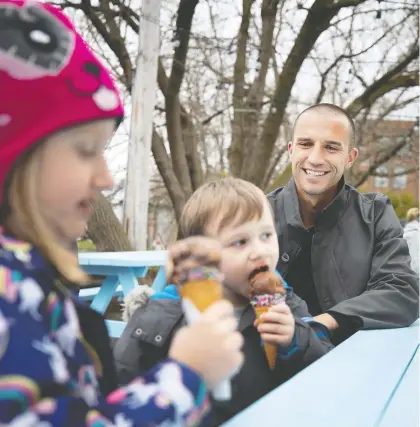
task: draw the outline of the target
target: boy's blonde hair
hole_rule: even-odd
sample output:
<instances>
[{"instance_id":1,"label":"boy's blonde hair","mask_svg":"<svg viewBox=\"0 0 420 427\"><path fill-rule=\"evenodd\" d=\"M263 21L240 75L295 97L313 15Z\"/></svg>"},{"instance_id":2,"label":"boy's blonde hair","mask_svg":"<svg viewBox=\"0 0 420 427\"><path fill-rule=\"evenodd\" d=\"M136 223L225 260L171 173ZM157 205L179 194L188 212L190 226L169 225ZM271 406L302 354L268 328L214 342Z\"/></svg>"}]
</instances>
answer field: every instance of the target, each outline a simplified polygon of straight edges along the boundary
<instances>
[{"instance_id":1,"label":"boy's blonde hair","mask_svg":"<svg viewBox=\"0 0 420 427\"><path fill-rule=\"evenodd\" d=\"M408 222L410 222L419 218L419 209L417 208L410 208L407 212L406 217Z\"/></svg>"},{"instance_id":2,"label":"boy's blonde hair","mask_svg":"<svg viewBox=\"0 0 420 427\"><path fill-rule=\"evenodd\" d=\"M204 235L208 234L209 226L215 226L217 232L227 226L236 226L251 220L258 220L262 217L264 210L264 205L267 199L261 189L249 182L236 178L229 177L207 183L196 190L186 204L181 215L179 227L179 237L184 238L197 235Z\"/></svg>"},{"instance_id":3,"label":"boy's blonde hair","mask_svg":"<svg viewBox=\"0 0 420 427\"><path fill-rule=\"evenodd\" d=\"M42 148L38 145L35 150L31 150L22 157L11 173L7 194L7 198L12 212L4 219L6 228L12 232L15 237L32 244L38 248L43 254L55 267L64 280L71 283L89 283L89 278L79 267L77 255L69 248L65 248L57 239L49 226L40 213L39 201L36 196L39 171L41 163Z\"/></svg>"}]
</instances>

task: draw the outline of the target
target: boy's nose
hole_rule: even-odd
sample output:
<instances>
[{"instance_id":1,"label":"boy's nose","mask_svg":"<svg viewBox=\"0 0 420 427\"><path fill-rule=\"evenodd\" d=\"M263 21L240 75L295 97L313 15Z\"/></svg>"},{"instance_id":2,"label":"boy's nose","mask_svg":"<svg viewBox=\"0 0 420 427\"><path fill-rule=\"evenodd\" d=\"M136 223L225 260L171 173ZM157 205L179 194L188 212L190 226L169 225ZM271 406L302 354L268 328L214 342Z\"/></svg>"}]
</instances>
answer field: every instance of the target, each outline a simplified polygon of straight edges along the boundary
<instances>
[{"instance_id":1,"label":"boy's nose","mask_svg":"<svg viewBox=\"0 0 420 427\"><path fill-rule=\"evenodd\" d=\"M264 257L267 255L267 251L265 245L259 242L256 242L252 244L252 245L249 256L250 260L254 261Z\"/></svg>"}]
</instances>

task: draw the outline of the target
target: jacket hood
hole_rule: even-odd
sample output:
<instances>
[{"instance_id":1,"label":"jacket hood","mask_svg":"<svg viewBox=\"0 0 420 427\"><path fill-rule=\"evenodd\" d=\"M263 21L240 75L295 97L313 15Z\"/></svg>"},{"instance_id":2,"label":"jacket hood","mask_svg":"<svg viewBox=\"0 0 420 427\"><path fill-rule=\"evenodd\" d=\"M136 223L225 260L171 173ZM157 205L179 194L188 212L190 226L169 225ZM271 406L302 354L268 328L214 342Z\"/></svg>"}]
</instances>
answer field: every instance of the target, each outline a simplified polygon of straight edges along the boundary
<instances>
[{"instance_id":1,"label":"jacket hood","mask_svg":"<svg viewBox=\"0 0 420 427\"><path fill-rule=\"evenodd\" d=\"M122 306L122 317L123 321L128 322L132 315L136 310L136 309L145 305L149 299L154 293L153 289L147 285L139 285L134 288L124 299Z\"/></svg>"},{"instance_id":2,"label":"jacket hood","mask_svg":"<svg viewBox=\"0 0 420 427\"><path fill-rule=\"evenodd\" d=\"M170 285L166 286L164 290L156 293L150 286L146 285L139 285L132 290L124 299L122 310L122 317L123 321L128 322L132 316L135 311L139 308L144 306L151 299L168 299L179 300L179 295L175 285Z\"/></svg>"},{"instance_id":3,"label":"jacket hood","mask_svg":"<svg viewBox=\"0 0 420 427\"><path fill-rule=\"evenodd\" d=\"M417 231L419 231L419 221L415 220L406 224L404 228L404 232Z\"/></svg>"}]
</instances>

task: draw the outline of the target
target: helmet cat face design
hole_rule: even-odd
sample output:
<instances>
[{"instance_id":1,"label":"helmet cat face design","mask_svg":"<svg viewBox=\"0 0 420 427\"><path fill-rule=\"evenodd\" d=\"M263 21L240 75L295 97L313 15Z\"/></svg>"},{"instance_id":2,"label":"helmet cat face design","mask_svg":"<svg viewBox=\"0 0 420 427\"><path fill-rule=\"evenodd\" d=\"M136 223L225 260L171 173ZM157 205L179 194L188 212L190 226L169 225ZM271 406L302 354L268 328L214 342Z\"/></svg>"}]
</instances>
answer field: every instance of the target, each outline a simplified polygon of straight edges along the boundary
<instances>
[{"instance_id":1,"label":"helmet cat face design","mask_svg":"<svg viewBox=\"0 0 420 427\"><path fill-rule=\"evenodd\" d=\"M41 77L58 75L68 63L74 50L75 40L75 35L62 23L45 10L39 7L33 7L29 1L25 6L19 7L12 3L0 3L0 70L4 70L12 77L22 80L36 79Z\"/></svg>"},{"instance_id":2,"label":"helmet cat face design","mask_svg":"<svg viewBox=\"0 0 420 427\"><path fill-rule=\"evenodd\" d=\"M6 189L6 180L16 162L27 150L55 133L77 125L97 120L113 119L117 125L123 117L124 111L115 83L111 75L94 54L85 40L80 36L69 18L58 8L43 1L31 0L0 0L0 204L1 209Z\"/></svg>"}]
</instances>

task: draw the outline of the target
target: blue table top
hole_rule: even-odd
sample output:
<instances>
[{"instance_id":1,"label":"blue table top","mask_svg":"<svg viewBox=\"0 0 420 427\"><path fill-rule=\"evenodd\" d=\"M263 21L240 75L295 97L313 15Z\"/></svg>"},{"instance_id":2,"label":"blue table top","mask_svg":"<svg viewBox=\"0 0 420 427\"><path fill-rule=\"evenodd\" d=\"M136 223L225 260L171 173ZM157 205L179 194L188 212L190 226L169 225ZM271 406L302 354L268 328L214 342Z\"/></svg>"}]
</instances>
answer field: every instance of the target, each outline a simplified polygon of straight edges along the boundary
<instances>
[{"instance_id":1,"label":"blue table top","mask_svg":"<svg viewBox=\"0 0 420 427\"><path fill-rule=\"evenodd\" d=\"M410 427L418 427L420 424L420 352L418 348L413 358L399 384L396 388L394 393L391 397L378 423L378 427L395 427L399 426Z\"/></svg>"},{"instance_id":2,"label":"blue table top","mask_svg":"<svg viewBox=\"0 0 420 427\"><path fill-rule=\"evenodd\" d=\"M104 266L127 267L136 267L143 266L147 267L164 265L167 257L167 251L134 251L130 252L99 252L79 253L79 261L81 266L93 265Z\"/></svg>"},{"instance_id":3,"label":"blue table top","mask_svg":"<svg viewBox=\"0 0 420 427\"><path fill-rule=\"evenodd\" d=\"M418 395L419 379L415 364L411 366L417 351L419 340L419 321L411 326L399 329L360 331L318 361L223 425L223 427L242 427L246 426L285 427L387 427L392 425L384 423L394 421L393 427L419 427L415 422L419 406L413 399Z\"/></svg>"}]
</instances>

